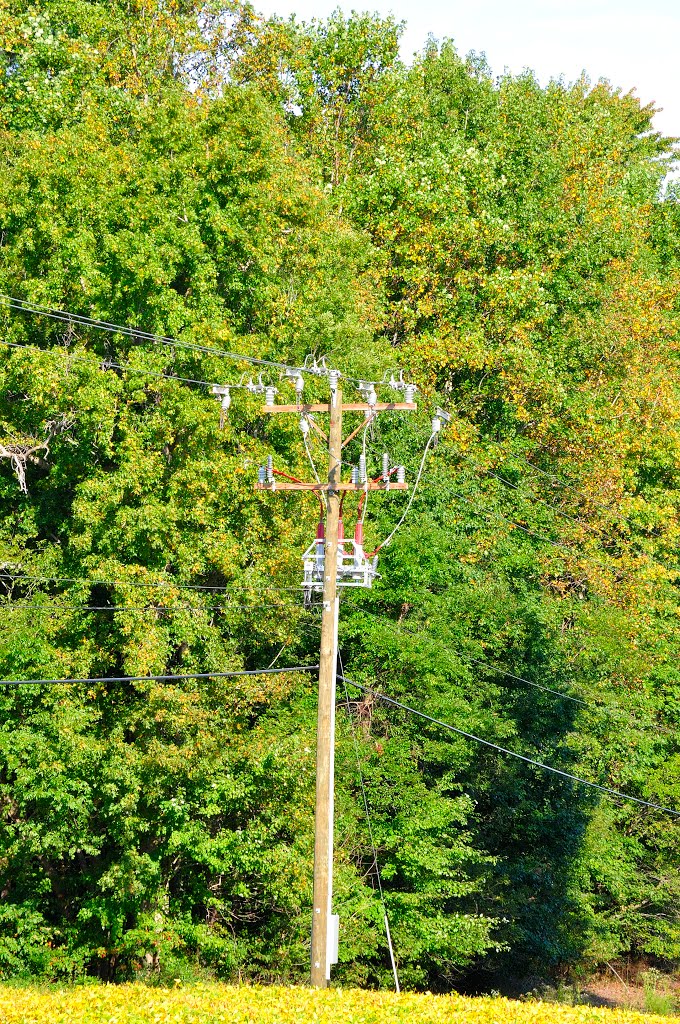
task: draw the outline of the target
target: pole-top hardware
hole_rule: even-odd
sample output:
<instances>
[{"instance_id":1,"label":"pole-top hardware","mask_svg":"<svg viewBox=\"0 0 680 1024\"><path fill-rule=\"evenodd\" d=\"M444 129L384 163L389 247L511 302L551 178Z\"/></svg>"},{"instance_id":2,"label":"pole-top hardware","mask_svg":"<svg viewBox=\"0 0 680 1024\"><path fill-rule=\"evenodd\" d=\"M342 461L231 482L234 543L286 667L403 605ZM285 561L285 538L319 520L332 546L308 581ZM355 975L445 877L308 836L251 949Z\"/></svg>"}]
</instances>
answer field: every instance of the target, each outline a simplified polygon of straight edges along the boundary
<instances>
[{"instance_id":1,"label":"pole-top hardware","mask_svg":"<svg viewBox=\"0 0 680 1024\"><path fill-rule=\"evenodd\" d=\"M407 403L413 403L417 390L417 386L413 383L408 383L404 381L403 370L401 370L397 379L393 372L388 382L388 386L393 390L404 393L404 398Z\"/></svg>"},{"instance_id":2,"label":"pole-top hardware","mask_svg":"<svg viewBox=\"0 0 680 1024\"><path fill-rule=\"evenodd\" d=\"M231 405L230 385L218 385L214 384L211 388L211 392L220 402L221 409L220 418L220 429L224 429L226 414Z\"/></svg>"},{"instance_id":3,"label":"pole-top hardware","mask_svg":"<svg viewBox=\"0 0 680 1024\"><path fill-rule=\"evenodd\" d=\"M228 409L231 403L230 388L234 385L221 385L213 384L211 388L211 392L219 401L220 399L223 408Z\"/></svg>"},{"instance_id":4,"label":"pole-top hardware","mask_svg":"<svg viewBox=\"0 0 680 1024\"><path fill-rule=\"evenodd\" d=\"M266 386L262 379L262 374L260 374L257 381L255 381L251 378L245 386L247 390L254 394L264 394L266 390Z\"/></svg>"},{"instance_id":5,"label":"pole-top hardware","mask_svg":"<svg viewBox=\"0 0 680 1024\"><path fill-rule=\"evenodd\" d=\"M299 397L302 393L304 389L304 379L302 373L296 369L288 369L286 372L286 379L294 386L296 394Z\"/></svg>"},{"instance_id":6,"label":"pole-top hardware","mask_svg":"<svg viewBox=\"0 0 680 1024\"><path fill-rule=\"evenodd\" d=\"M329 374L329 370L324 356L318 359L310 353L305 358L302 368L307 372L320 376L325 376Z\"/></svg>"},{"instance_id":7,"label":"pole-top hardware","mask_svg":"<svg viewBox=\"0 0 680 1024\"><path fill-rule=\"evenodd\" d=\"M275 397L279 390L275 387L270 385L265 387L265 403L269 406L273 406L275 401Z\"/></svg>"},{"instance_id":8,"label":"pole-top hardware","mask_svg":"<svg viewBox=\"0 0 680 1024\"><path fill-rule=\"evenodd\" d=\"M364 400L369 406L374 407L378 400L374 382L360 381L358 385L358 389Z\"/></svg>"},{"instance_id":9,"label":"pole-top hardware","mask_svg":"<svg viewBox=\"0 0 680 1024\"><path fill-rule=\"evenodd\" d=\"M439 407L437 407L432 420L432 433L437 434L439 433L444 423L451 423L451 416Z\"/></svg>"}]
</instances>

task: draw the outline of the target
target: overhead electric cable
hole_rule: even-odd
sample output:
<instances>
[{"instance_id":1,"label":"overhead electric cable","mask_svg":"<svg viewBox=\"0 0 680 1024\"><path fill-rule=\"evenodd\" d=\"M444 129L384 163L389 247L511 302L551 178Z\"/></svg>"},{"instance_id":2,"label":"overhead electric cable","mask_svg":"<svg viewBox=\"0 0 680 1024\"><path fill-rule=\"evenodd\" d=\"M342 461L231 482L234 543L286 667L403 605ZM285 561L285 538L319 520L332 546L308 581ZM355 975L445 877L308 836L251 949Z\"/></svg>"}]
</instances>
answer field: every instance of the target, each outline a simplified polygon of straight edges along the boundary
<instances>
[{"instance_id":1,"label":"overhead electric cable","mask_svg":"<svg viewBox=\"0 0 680 1024\"><path fill-rule=\"evenodd\" d=\"M256 366L267 366L281 371L292 370L299 372L313 373L309 368L295 366L189 342L184 342L169 336L165 336L118 324L44 306L6 295L0 293L0 303L14 310L45 317L58 321L131 337L138 340L149 341L171 347L194 351Z\"/></svg>"},{"instance_id":2,"label":"overhead electric cable","mask_svg":"<svg viewBox=\"0 0 680 1024\"><path fill-rule=\"evenodd\" d=\"M481 509L467 496L453 489L450 493L464 501L472 507L474 513L489 521L491 517L499 518L528 535L567 554L587 554L578 542L561 543L553 540L515 521L496 509ZM605 570L615 572L620 576L635 580L635 570L615 564L611 565L594 559L594 564ZM644 559L668 573L680 574L680 568L670 568L647 554L643 554Z\"/></svg>"},{"instance_id":3,"label":"overhead electric cable","mask_svg":"<svg viewBox=\"0 0 680 1024\"><path fill-rule=\"evenodd\" d=\"M192 351L254 366L268 367L283 372L291 371L315 376L324 375L328 372L327 367L318 365L310 366L303 365L298 366L189 342L185 342L170 336L161 335L151 332L50 307L12 296L0 294L0 304L13 310L45 317L57 321L95 329L114 334L121 334L135 339ZM357 378L347 377L343 373L343 378L354 383L363 383Z\"/></svg>"},{"instance_id":4,"label":"overhead electric cable","mask_svg":"<svg viewBox=\"0 0 680 1024\"><path fill-rule=\"evenodd\" d=\"M532 492L531 497L546 507L552 509L563 518L571 521L601 538L603 532L563 512L555 505L540 498ZM606 506L590 498L583 492L567 484L561 484L566 488L571 489L586 500L591 500L599 507L608 512L612 512L618 521L624 523L634 530L636 528L632 521L619 513L610 506ZM678 573L678 569L670 568L645 551L644 558L653 564L665 570ZM494 477L515 490L520 490L519 486L490 471L486 471L488 475ZM627 576L631 576L633 571L619 568L618 571ZM556 479L553 475L540 470L543 475ZM523 463L530 467L531 463Z\"/></svg>"},{"instance_id":5,"label":"overhead electric cable","mask_svg":"<svg viewBox=\"0 0 680 1024\"><path fill-rule=\"evenodd\" d=\"M493 664L480 659L465 655L470 662L480 665L506 677L511 678L526 684L541 691L553 694L561 698L578 704L585 707L590 707L589 703L584 700L565 693L565 692L539 684L501 668Z\"/></svg>"},{"instance_id":6,"label":"overhead electric cable","mask_svg":"<svg viewBox=\"0 0 680 1024\"><path fill-rule=\"evenodd\" d=\"M189 384L211 387L216 383L193 378L188 378L175 374L147 370L97 357L93 352L93 358L53 347L42 349L37 346L9 342L0 339L0 345L11 348L42 353L49 352L56 352L63 355L71 360L87 363L93 367L97 365L99 369L118 369L142 376L147 376L156 379L170 379Z\"/></svg>"},{"instance_id":7,"label":"overhead electric cable","mask_svg":"<svg viewBox=\"0 0 680 1024\"><path fill-rule=\"evenodd\" d=\"M303 441L305 450L315 481L319 484L321 483L320 478L309 444L307 434L303 432Z\"/></svg>"},{"instance_id":8,"label":"overhead electric cable","mask_svg":"<svg viewBox=\"0 0 680 1024\"><path fill-rule=\"evenodd\" d=\"M456 656L462 659L487 668L497 674L526 684L534 688L588 708L623 714L629 722L641 728L653 728L659 731L669 731L655 723L643 723L628 713L626 709L619 705L599 703L575 697L560 690L542 685L505 669L498 665L473 657L466 652L455 651ZM422 630L410 629L402 623L390 619L389 621L401 630L413 636L422 636ZM362 607L362 613L378 618L384 619L367 609Z\"/></svg>"},{"instance_id":9,"label":"overhead electric cable","mask_svg":"<svg viewBox=\"0 0 680 1024\"><path fill-rule=\"evenodd\" d=\"M592 706L586 701L565 693L565 692L536 683L531 680L508 671L495 664L473 657L465 652L455 651L457 657L482 666L488 668L498 674L526 684L537 689L547 692L586 707ZM403 631L414 636L422 636L422 630L410 629L402 623L391 619L389 621ZM384 621L383 617L376 614L365 608L361 608L362 613L367 614ZM597 705L600 709L625 711L625 709L602 705Z\"/></svg>"},{"instance_id":10,"label":"overhead electric cable","mask_svg":"<svg viewBox=\"0 0 680 1024\"><path fill-rule=\"evenodd\" d=\"M474 512L484 518L488 521L490 517L496 517L502 519L510 525L520 530L529 536L548 544L565 553L570 554L574 554L574 548L555 541L526 527L510 518L497 510L480 509L472 499L458 491L452 490L450 493L464 501L472 507Z\"/></svg>"},{"instance_id":11,"label":"overhead electric cable","mask_svg":"<svg viewBox=\"0 0 680 1024\"><path fill-rule=\"evenodd\" d=\"M406 506L398 522L389 535L381 542L377 546L367 557L372 557L383 548L388 546L396 533L400 528L409 512L414 500L424 470L426 458L430 447L437 435L434 431L430 436L424 449L416 479L412 489Z\"/></svg>"},{"instance_id":12,"label":"overhead electric cable","mask_svg":"<svg viewBox=\"0 0 680 1024\"><path fill-rule=\"evenodd\" d=\"M484 739L402 703L377 691L371 689L343 676L347 683L385 703L398 708L463 737L534 766L587 787L597 790L615 798L631 802L664 812L676 817L680 817L680 812L667 807L581 778L573 774L546 764Z\"/></svg>"},{"instance_id":13,"label":"overhead electric cable","mask_svg":"<svg viewBox=\"0 0 680 1024\"><path fill-rule=\"evenodd\" d=\"M317 376L325 376L329 371L322 357L320 363L315 360L311 366L304 364L299 366L200 345L147 331L54 308L12 296L0 293L0 304L14 310L45 317L58 321L127 336L137 339L194 351L256 366L268 367L285 372L289 371ZM343 373L342 378L355 384L366 384L365 379L351 377Z\"/></svg>"},{"instance_id":14,"label":"overhead electric cable","mask_svg":"<svg viewBox=\"0 0 680 1024\"><path fill-rule=\"evenodd\" d=\"M374 870L383 911L384 923L396 993L400 993L400 987L395 957L392 942L387 911L378 861L378 855L373 832L366 788L364 780L355 727L349 708L350 702L341 654L338 650L340 674L343 683L353 742L354 750L364 809L373 857L372 866Z\"/></svg>"},{"instance_id":15,"label":"overhead electric cable","mask_svg":"<svg viewBox=\"0 0 680 1024\"><path fill-rule=\"evenodd\" d=\"M532 493L530 498L547 508L551 509L564 519L592 533L597 537L602 538L602 532L588 524L583 522L564 512L552 503L548 502ZM521 493L521 488L516 484L499 474L491 470L486 470L470 458L473 464L488 476L494 478L508 487Z\"/></svg>"},{"instance_id":16,"label":"overhead electric cable","mask_svg":"<svg viewBox=\"0 0 680 1024\"><path fill-rule=\"evenodd\" d=\"M235 604L230 603L215 605L155 605L151 604L139 605L84 605L73 602L50 601L40 602L31 601L7 602L0 601L0 610L14 610L35 609L49 611L53 609L69 609L74 611L93 612L145 611L166 613L177 611L204 612L219 611L261 609L292 610L301 610L303 606L296 604L275 604L271 603Z\"/></svg>"},{"instance_id":17,"label":"overhead electric cable","mask_svg":"<svg viewBox=\"0 0 680 1024\"><path fill-rule=\"evenodd\" d=\"M50 583L84 583L90 586L111 586L149 588L166 588L181 590L201 591L214 593L221 592L265 591L274 592L299 592L300 586L286 586L282 587L262 585L258 582L253 582L251 586L218 586L187 584L167 580L163 581L143 582L120 579L107 580L58 576L18 575L10 573L6 570L0 570L0 582L8 581L15 584L20 584L24 581Z\"/></svg>"},{"instance_id":18,"label":"overhead electric cable","mask_svg":"<svg viewBox=\"0 0 680 1024\"><path fill-rule=\"evenodd\" d=\"M485 436L479 439L485 443L488 442L505 451L503 461L517 461L534 473L555 482L561 487L571 490L585 500L597 506L607 512L613 512L618 520L633 526L630 520L620 514L610 505L605 504L576 486L575 478L565 478L542 469L519 455L512 453L507 453L503 447L502 442L497 441L490 437ZM535 450L540 450L542 446L536 445Z\"/></svg>"},{"instance_id":19,"label":"overhead electric cable","mask_svg":"<svg viewBox=\"0 0 680 1024\"><path fill-rule=\"evenodd\" d=\"M566 513L556 505L541 498L532 491L527 497L554 511L560 517L588 531L598 538L603 539L602 531ZM476 468L488 476L498 480L508 487L521 493L520 486L491 470L486 470L470 456L464 455ZM628 519L611 508L591 499L583 492L566 484L562 484L587 500L592 500L594 504L608 512L614 512L617 519L634 529L634 524ZM669 568L646 552L644 557L659 567L666 569ZM540 470L543 475L556 479L553 475ZM520 460L530 468L537 468L524 460ZM629 570L619 570L627 575L631 575Z\"/></svg>"},{"instance_id":20,"label":"overhead electric cable","mask_svg":"<svg viewBox=\"0 0 680 1024\"><path fill-rule=\"evenodd\" d=\"M549 693L587 708L614 713L623 714L629 723L641 729L647 729L652 728L661 733L668 733L670 730L654 722L645 723L633 716L624 708L618 705L599 703L595 701L586 701L568 694L562 691L542 685L503 669L491 663L465 655L472 662L488 668L492 671L503 676L516 680L536 689Z\"/></svg>"},{"instance_id":21,"label":"overhead electric cable","mask_svg":"<svg viewBox=\"0 0 680 1024\"><path fill-rule=\"evenodd\" d=\"M318 664L268 668L252 670L224 671L197 673L165 674L137 676L107 676L80 678L50 679L0 679L0 686L49 685L103 683L117 682L170 681L188 679L201 679L224 678L278 674L289 672L310 672L318 670Z\"/></svg>"},{"instance_id":22,"label":"overhead electric cable","mask_svg":"<svg viewBox=\"0 0 680 1024\"><path fill-rule=\"evenodd\" d=\"M614 511L617 518L632 525L627 519L615 511L611 505L606 505L577 487L574 483L570 483L555 474L545 471L519 456L512 455L511 458L515 459L531 470L536 474L552 480L559 484L562 487L573 491L581 497L595 505L604 511L610 512Z\"/></svg>"}]
</instances>

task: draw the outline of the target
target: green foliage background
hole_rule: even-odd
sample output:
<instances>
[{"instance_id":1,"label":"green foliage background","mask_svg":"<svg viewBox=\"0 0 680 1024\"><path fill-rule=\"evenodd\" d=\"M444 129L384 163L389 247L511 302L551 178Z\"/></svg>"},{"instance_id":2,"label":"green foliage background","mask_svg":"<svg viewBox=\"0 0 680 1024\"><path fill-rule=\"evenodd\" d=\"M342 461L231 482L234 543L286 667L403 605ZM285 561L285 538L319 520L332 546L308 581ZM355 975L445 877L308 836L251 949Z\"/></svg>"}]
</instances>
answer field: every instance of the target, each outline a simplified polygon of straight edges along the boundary
<instances>
[{"instance_id":1,"label":"green foliage background","mask_svg":"<svg viewBox=\"0 0 680 1024\"><path fill-rule=\"evenodd\" d=\"M250 7L179 0L1 2L0 291L8 295L213 348L299 364L310 350L353 376L375 378L400 365L420 384L422 407L442 402L452 415L406 523L382 554L378 584L343 596L339 639L348 676L484 738L607 786L680 809L678 626L678 322L680 227L676 195L662 187L671 145L651 130L652 110L604 83L539 86L531 75L494 79L482 59L430 44L410 68L398 61L399 25L361 14L305 25L260 19ZM239 381L240 366L208 353L17 313L0 304L0 444L31 448L24 493L9 458L0 459L0 668L5 679L189 673L315 662L319 617L299 603L300 555L313 536L317 511L312 498L254 493L257 466L270 452L286 472L308 474L297 423L260 416L258 399L239 389L222 430L218 407L201 381ZM205 975L293 981L306 975L311 891L315 686L307 674L228 679L3 688L0 739L0 975L161 979ZM388 985L391 977L355 755L358 749L402 981L412 987L486 986L527 974L583 971L616 957L648 958L672 968L680 956L678 829L673 818L640 806L619 804L364 699L339 697L336 905L342 921L339 981ZM430 429L424 416L380 419L368 441L372 465L388 450L414 474ZM368 505L368 547L390 532L405 499L391 494Z\"/></svg>"}]
</instances>

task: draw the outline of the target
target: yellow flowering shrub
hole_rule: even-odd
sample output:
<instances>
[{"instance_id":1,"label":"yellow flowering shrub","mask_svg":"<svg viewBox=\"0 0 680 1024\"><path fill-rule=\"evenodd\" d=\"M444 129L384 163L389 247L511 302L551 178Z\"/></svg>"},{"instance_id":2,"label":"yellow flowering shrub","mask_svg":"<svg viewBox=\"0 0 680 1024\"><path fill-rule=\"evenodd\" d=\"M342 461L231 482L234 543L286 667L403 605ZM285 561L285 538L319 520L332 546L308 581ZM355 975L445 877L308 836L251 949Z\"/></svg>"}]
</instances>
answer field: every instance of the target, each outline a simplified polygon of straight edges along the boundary
<instances>
[{"instance_id":1,"label":"yellow flowering shrub","mask_svg":"<svg viewBox=\"0 0 680 1024\"><path fill-rule=\"evenodd\" d=\"M569 1007L539 1002L517 1002L501 998L467 998L456 995L440 996L334 989L321 992L302 988L232 986L214 984L171 989L152 988L140 985L102 986L45 989L0 987L0 1021L4 1024L398 1024L565 1024L658 1024L671 1018L646 1015L638 1012L578 1006Z\"/></svg>"}]
</instances>

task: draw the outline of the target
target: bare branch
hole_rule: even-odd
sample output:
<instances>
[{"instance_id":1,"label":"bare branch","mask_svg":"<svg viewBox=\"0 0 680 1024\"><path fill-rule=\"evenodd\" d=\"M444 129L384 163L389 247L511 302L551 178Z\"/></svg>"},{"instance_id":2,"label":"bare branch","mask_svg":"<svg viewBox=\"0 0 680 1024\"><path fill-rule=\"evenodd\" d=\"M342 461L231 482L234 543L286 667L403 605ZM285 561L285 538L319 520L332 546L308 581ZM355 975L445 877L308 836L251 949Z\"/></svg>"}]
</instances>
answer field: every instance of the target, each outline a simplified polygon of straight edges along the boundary
<instances>
[{"instance_id":1,"label":"bare branch","mask_svg":"<svg viewBox=\"0 0 680 1024\"><path fill-rule=\"evenodd\" d=\"M16 475L20 489L23 493L28 494L26 479L26 468L29 461L34 462L39 462L37 452L43 452L45 459L49 454L49 446L52 438L69 430L75 423L75 417L63 414L59 417L45 422L46 437L44 441L39 442L0 444L0 458L8 459Z\"/></svg>"},{"instance_id":2,"label":"bare branch","mask_svg":"<svg viewBox=\"0 0 680 1024\"><path fill-rule=\"evenodd\" d=\"M43 451L46 456L49 452L49 443L47 440L40 444L33 446L26 444L12 444L6 445L0 444L0 458L4 458L9 459L12 467L18 479L20 490L24 493L28 493L26 481L26 467L29 460L34 459L36 452Z\"/></svg>"}]
</instances>

